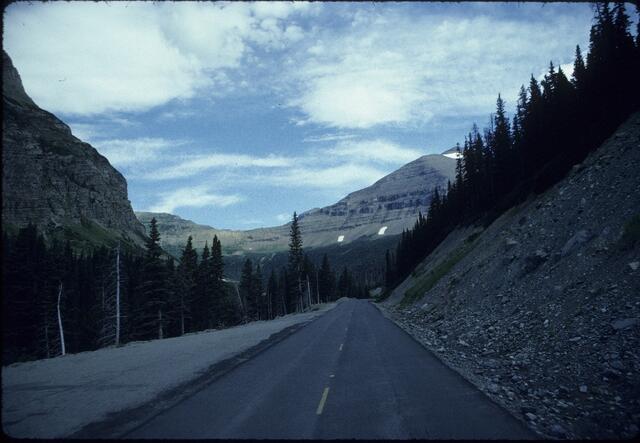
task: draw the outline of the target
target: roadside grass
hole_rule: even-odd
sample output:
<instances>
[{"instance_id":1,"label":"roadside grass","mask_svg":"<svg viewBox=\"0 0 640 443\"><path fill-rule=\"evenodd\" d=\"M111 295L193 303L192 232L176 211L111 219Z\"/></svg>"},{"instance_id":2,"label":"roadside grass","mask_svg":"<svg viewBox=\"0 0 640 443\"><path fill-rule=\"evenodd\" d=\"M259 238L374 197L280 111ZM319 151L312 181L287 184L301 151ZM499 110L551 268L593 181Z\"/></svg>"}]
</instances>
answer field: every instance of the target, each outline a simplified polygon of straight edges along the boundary
<instances>
[{"instance_id":1,"label":"roadside grass","mask_svg":"<svg viewBox=\"0 0 640 443\"><path fill-rule=\"evenodd\" d=\"M430 271L417 276L417 280L413 286L406 291L404 297L398 306L405 307L417 300L437 284L439 280L443 277L461 260L472 250L474 249L479 233L475 233L465 239L464 243L450 254L442 261L435 266Z\"/></svg>"},{"instance_id":2,"label":"roadside grass","mask_svg":"<svg viewBox=\"0 0 640 443\"><path fill-rule=\"evenodd\" d=\"M379 303L385 300L390 296L393 291L393 289L391 288L385 288L385 289L381 294L374 298L374 302Z\"/></svg>"}]
</instances>

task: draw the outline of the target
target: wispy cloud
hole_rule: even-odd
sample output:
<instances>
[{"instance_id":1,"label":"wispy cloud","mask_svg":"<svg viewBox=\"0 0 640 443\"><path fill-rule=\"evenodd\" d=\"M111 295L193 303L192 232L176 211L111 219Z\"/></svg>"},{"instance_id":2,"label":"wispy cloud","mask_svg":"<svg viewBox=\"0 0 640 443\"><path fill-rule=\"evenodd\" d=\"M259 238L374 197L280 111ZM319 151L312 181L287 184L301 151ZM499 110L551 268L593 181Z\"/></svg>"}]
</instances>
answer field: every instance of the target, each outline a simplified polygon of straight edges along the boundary
<instances>
[{"instance_id":1,"label":"wispy cloud","mask_svg":"<svg viewBox=\"0 0 640 443\"><path fill-rule=\"evenodd\" d=\"M143 162L155 161L159 160L159 155L171 149L177 148L188 143L187 141L157 138L141 137L143 138L125 139L111 139L94 141L94 145L99 152L106 157L115 166L127 166Z\"/></svg>"},{"instance_id":2,"label":"wispy cloud","mask_svg":"<svg viewBox=\"0 0 640 443\"><path fill-rule=\"evenodd\" d=\"M285 223L291 220L292 216L292 214L286 213L280 213L282 214L278 214L274 217L278 222Z\"/></svg>"},{"instance_id":3,"label":"wispy cloud","mask_svg":"<svg viewBox=\"0 0 640 443\"><path fill-rule=\"evenodd\" d=\"M167 180L194 176L216 168L232 169L253 167L262 168L276 168L290 166L294 161L290 158L272 155L261 157L242 154L235 154L213 153L214 154L199 155L171 166L152 171L146 174L145 178L152 180Z\"/></svg>"},{"instance_id":4,"label":"wispy cloud","mask_svg":"<svg viewBox=\"0 0 640 443\"><path fill-rule=\"evenodd\" d=\"M423 154L416 149L406 148L385 140L377 139L375 140L364 140L340 142L334 147L327 150L328 154L352 159L353 161L383 163L396 164L400 164L409 162L421 156Z\"/></svg>"},{"instance_id":5,"label":"wispy cloud","mask_svg":"<svg viewBox=\"0 0 640 443\"><path fill-rule=\"evenodd\" d=\"M338 141L343 140L347 140L355 138L357 136L354 134L348 134L332 133L320 135L312 136L308 136L303 139L304 142L316 143Z\"/></svg>"},{"instance_id":6,"label":"wispy cloud","mask_svg":"<svg viewBox=\"0 0 640 443\"><path fill-rule=\"evenodd\" d=\"M324 189L346 188L357 189L357 187L366 186L371 184L384 176L388 172L366 165L354 163L348 163L336 166L300 167L296 167L288 169L279 174L265 175L258 177L259 181L278 186L299 188L306 187Z\"/></svg>"},{"instance_id":7,"label":"wispy cloud","mask_svg":"<svg viewBox=\"0 0 640 443\"><path fill-rule=\"evenodd\" d=\"M243 197L236 194L227 195L214 193L209 186L197 186L195 187L186 187L177 189L173 191L161 194L159 201L147 210L151 212L163 212L170 213L174 212L176 208L185 207L206 207L210 206L217 207L226 207L241 202Z\"/></svg>"},{"instance_id":8,"label":"wispy cloud","mask_svg":"<svg viewBox=\"0 0 640 443\"><path fill-rule=\"evenodd\" d=\"M286 73L286 80L291 86L289 105L301 111L301 117L297 117L298 123L315 123L329 127L363 129L381 125L408 125L427 122L435 116L440 117L484 114L492 108L499 91L510 100L515 100L519 85L551 59L558 64L570 63L576 43L583 43L590 24L583 14L545 14L545 20L524 20L521 14L495 14L495 6L479 8L474 17L463 17L450 14L407 14L404 8L362 8L352 14L349 26L321 31L300 56L301 65ZM540 9L538 5L523 5L523 9Z\"/></svg>"},{"instance_id":9,"label":"wispy cloud","mask_svg":"<svg viewBox=\"0 0 640 443\"><path fill-rule=\"evenodd\" d=\"M158 117L159 120L180 120L189 118L193 117L198 114L193 110L175 110L171 111L166 111L160 114Z\"/></svg>"}]
</instances>

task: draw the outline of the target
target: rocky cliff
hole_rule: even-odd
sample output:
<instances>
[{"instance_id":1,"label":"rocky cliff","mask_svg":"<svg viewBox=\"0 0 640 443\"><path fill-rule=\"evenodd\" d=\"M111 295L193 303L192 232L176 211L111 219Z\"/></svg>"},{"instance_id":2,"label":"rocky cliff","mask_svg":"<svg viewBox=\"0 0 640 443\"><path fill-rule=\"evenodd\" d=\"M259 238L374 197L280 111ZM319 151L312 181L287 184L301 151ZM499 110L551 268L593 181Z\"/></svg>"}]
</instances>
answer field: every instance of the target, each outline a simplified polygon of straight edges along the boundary
<instances>
[{"instance_id":1,"label":"rocky cliff","mask_svg":"<svg viewBox=\"0 0 640 443\"><path fill-rule=\"evenodd\" d=\"M544 193L508 211L486 228L470 227L454 231L383 304L390 315L442 359L543 436L561 438L637 438L640 425L640 173L640 113L636 113L596 151L571 171L565 179Z\"/></svg>"},{"instance_id":2,"label":"rocky cliff","mask_svg":"<svg viewBox=\"0 0 640 443\"><path fill-rule=\"evenodd\" d=\"M135 216L127 196L127 184L125 178L102 156L91 146L73 136L68 126L52 114L39 108L25 92L18 73L8 55L3 51L3 118L2 151L3 162L2 175L2 229L11 232L30 223L37 225L47 238L58 237L71 240L76 247L104 244L112 244L119 238L132 245L142 244L145 236L145 229Z\"/></svg>"},{"instance_id":3,"label":"rocky cliff","mask_svg":"<svg viewBox=\"0 0 640 443\"><path fill-rule=\"evenodd\" d=\"M403 229L412 227L419 211L426 212L434 186L445 188L448 180L453 179L455 172L455 160L441 155L426 155L407 164L368 187L350 194L333 205L318 209L313 209L300 214L299 219L305 247L315 248L339 244L346 244L356 240L376 239L401 233ZM138 219L147 225L153 216L158 220L158 227L162 237L162 247L176 255L185 244L188 236L192 235L195 248L202 248L207 240L210 244L214 235L218 236L226 254L256 252L270 253L286 250L288 246L290 224L280 226L243 231L221 230L204 225L199 225L174 215L145 212L137 212Z\"/></svg>"}]
</instances>

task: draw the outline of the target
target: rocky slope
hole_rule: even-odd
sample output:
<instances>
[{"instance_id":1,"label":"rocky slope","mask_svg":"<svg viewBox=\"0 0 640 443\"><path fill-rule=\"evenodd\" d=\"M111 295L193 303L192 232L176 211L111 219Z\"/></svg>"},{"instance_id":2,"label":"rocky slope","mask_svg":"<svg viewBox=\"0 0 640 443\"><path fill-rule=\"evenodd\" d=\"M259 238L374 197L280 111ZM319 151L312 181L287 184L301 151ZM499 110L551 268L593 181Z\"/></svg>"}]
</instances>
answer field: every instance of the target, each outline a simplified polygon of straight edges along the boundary
<instances>
[{"instance_id":1,"label":"rocky slope","mask_svg":"<svg viewBox=\"0 0 640 443\"><path fill-rule=\"evenodd\" d=\"M563 438L626 438L638 436L640 424L640 173L640 113L636 113L610 138L581 164L575 166L565 179L544 193L510 210L486 228L471 227L453 232L382 305L387 313L441 358L543 436Z\"/></svg>"},{"instance_id":2,"label":"rocky slope","mask_svg":"<svg viewBox=\"0 0 640 443\"><path fill-rule=\"evenodd\" d=\"M426 155L407 164L368 187L352 193L333 205L308 211L299 215L301 229L305 247L314 248L365 239L374 239L401 233L403 229L412 227L419 211L425 212L434 186L446 187L447 181L455 176L455 160L441 155ZM216 235L220 238L225 253L241 254L251 252L269 253L286 250L288 246L289 224L268 228L262 228L244 231L220 230L204 225L199 225L171 214L136 212L140 222L148 224L152 217L156 217L162 238L162 247L175 254L185 245L188 236L192 235L195 248L201 248Z\"/></svg>"},{"instance_id":3,"label":"rocky slope","mask_svg":"<svg viewBox=\"0 0 640 443\"><path fill-rule=\"evenodd\" d=\"M11 232L30 223L36 224L48 238L59 237L72 240L75 247L83 247L88 245L111 244L120 238L130 245L142 244L145 236L145 229L135 216L127 196L127 183L123 176L102 156L91 146L73 136L68 126L50 113L39 108L25 92L18 73L8 55L3 51L3 122L2 147L3 164L2 173L2 229Z\"/></svg>"}]
</instances>

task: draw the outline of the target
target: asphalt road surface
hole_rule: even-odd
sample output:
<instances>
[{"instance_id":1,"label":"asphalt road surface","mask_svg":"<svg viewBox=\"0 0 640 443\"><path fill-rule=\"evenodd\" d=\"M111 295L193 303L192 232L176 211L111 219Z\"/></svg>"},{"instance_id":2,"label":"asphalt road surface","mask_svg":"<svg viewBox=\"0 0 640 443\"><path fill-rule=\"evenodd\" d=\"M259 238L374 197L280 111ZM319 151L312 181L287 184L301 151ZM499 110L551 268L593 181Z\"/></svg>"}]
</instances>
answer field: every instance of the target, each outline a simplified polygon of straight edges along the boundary
<instances>
[{"instance_id":1,"label":"asphalt road surface","mask_svg":"<svg viewBox=\"0 0 640 443\"><path fill-rule=\"evenodd\" d=\"M391 439L431 438L436 439L532 439L534 435L504 410L492 402L472 385L450 369L383 315L370 302L362 300L348 300L282 341L269 348L172 408L163 412L129 434L125 438L200 438Z\"/></svg>"}]
</instances>

